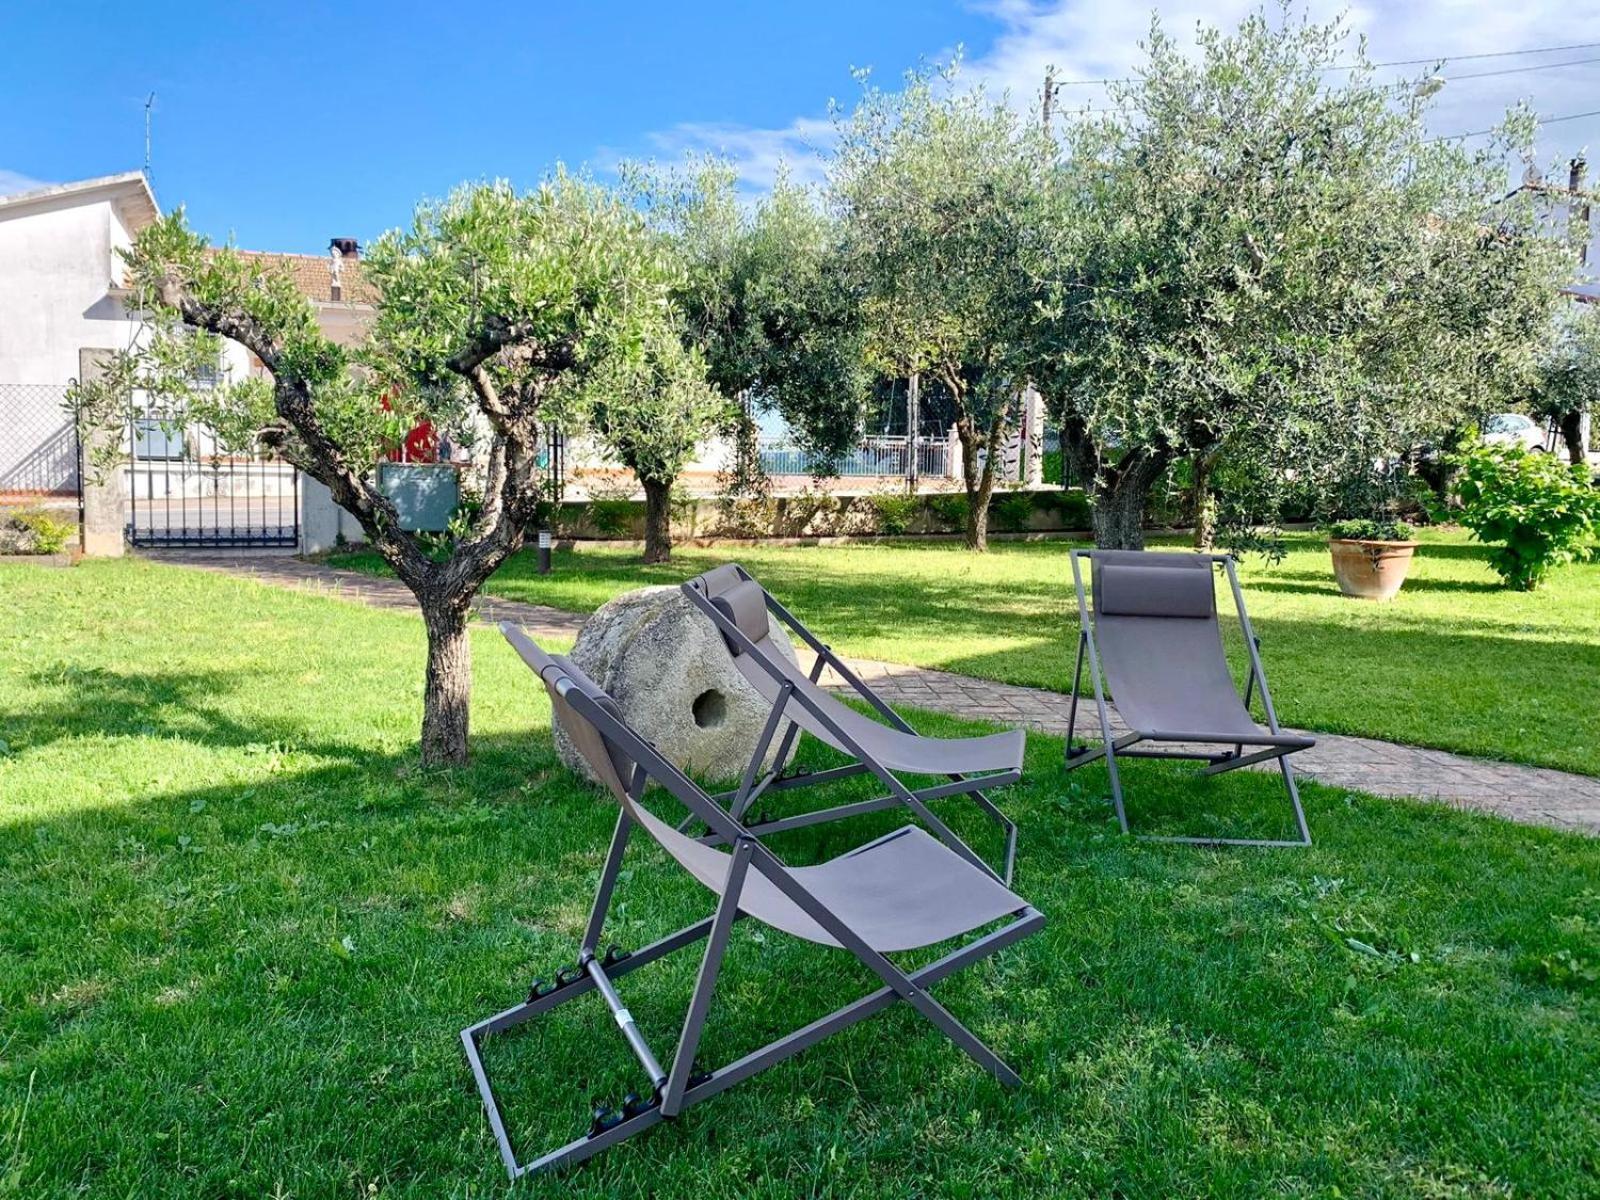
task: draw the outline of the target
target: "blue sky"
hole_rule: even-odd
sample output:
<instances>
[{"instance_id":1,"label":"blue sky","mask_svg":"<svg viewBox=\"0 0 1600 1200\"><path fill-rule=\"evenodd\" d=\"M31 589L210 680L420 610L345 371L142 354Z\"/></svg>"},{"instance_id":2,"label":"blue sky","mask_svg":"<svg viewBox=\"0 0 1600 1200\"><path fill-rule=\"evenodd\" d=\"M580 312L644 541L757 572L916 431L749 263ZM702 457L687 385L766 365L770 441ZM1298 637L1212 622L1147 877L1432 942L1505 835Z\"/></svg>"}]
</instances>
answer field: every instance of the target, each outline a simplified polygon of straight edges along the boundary
<instances>
[{"instance_id":1,"label":"blue sky","mask_svg":"<svg viewBox=\"0 0 1600 1200\"><path fill-rule=\"evenodd\" d=\"M196 228L251 248L323 252L331 235L371 236L406 219L415 200L467 179L502 176L529 185L555 160L607 169L621 157L675 157L690 149L729 152L753 187L767 182L781 158L811 172L826 138L828 100L853 95L850 67L871 66L881 80L963 44L971 77L1021 96L1037 90L1046 64L1068 79L1121 74L1136 63L1148 7L1058 0L808 0L804 3L546 3L496 6L393 3L172 5L156 1L140 7L35 3L5 6L0 25L6 69L0 76L0 192L133 169L143 161L143 99L155 90L153 180L163 207L185 203ZM1600 0L1533 0L1493 7L1461 0L1418 0L1414 3L1353 5L1349 18L1379 59L1472 54L1600 40ZM1546 116L1600 109L1600 63L1456 81L1455 74L1600 57L1599 49L1451 63L1433 124L1439 134L1485 128L1513 100L1526 96ZM1170 29L1183 32L1201 18L1231 26L1250 5L1241 0L1159 5ZM1562 159L1600 137L1600 118L1546 126L1540 157ZM1067 99L1093 103L1097 88L1071 89ZM1312 4L1319 15L1342 6Z\"/></svg>"}]
</instances>

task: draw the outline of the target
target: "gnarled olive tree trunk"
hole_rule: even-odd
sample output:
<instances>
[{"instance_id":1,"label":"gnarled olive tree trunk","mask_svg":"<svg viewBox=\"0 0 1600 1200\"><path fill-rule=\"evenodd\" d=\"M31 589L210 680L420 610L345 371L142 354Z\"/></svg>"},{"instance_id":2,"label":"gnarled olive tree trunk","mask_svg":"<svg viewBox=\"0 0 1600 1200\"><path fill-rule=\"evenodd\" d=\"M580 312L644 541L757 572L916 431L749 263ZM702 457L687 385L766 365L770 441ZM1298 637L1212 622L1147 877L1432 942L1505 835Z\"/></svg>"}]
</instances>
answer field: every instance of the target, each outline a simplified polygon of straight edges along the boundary
<instances>
[{"instance_id":1,"label":"gnarled olive tree trunk","mask_svg":"<svg viewBox=\"0 0 1600 1200\"><path fill-rule=\"evenodd\" d=\"M968 549L986 553L989 506L993 493L1000 448L1008 430L1012 406L1004 405L986 428L980 429L966 405L964 397L951 383L952 389L956 396L958 414L956 428L962 451L962 478L968 501L968 510L963 542Z\"/></svg>"},{"instance_id":2,"label":"gnarled olive tree trunk","mask_svg":"<svg viewBox=\"0 0 1600 1200\"><path fill-rule=\"evenodd\" d=\"M467 760L472 676L467 602L419 597L428 641L421 738L421 756L425 763L459 763Z\"/></svg>"},{"instance_id":3,"label":"gnarled olive tree trunk","mask_svg":"<svg viewBox=\"0 0 1600 1200\"><path fill-rule=\"evenodd\" d=\"M1585 461L1582 433L1582 412L1574 408L1562 414L1558 422L1558 429L1571 463L1575 465L1583 465Z\"/></svg>"},{"instance_id":4,"label":"gnarled olive tree trunk","mask_svg":"<svg viewBox=\"0 0 1600 1200\"><path fill-rule=\"evenodd\" d=\"M1190 516L1193 532L1192 543L1195 549L1201 551L1211 551L1215 541L1217 520L1217 500L1212 490L1211 482L1218 457L1212 453L1196 453L1191 460L1192 470L1189 501Z\"/></svg>"},{"instance_id":5,"label":"gnarled olive tree trunk","mask_svg":"<svg viewBox=\"0 0 1600 1200\"><path fill-rule=\"evenodd\" d=\"M1127 454L1113 466L1102 465L1095 476L1092 494L1092 519L1096 545L1099 549L1144 549L1143 531L1150 491L1169 462L1168 456L1158 451L1142 449Z\"/></svg>"},{"instance_id":6,"label":"gnarled olive tree trunk","mask_svg":"<svg viewBox=\"0 0 1600 1200\"><path fill-rule=\"evenodd\" d=\"M1150 491L1173 458L1167 450L1154 447L1144 447L1126 452L1114 462L1108 461L1082 421L1069 413L1062 421L1060 433L1063 454L1071 462L1078 477L1090 481L1088 488L1091 505L1091 520L1097 549L1144 549L1143 531Z\"/></svg>"},{"instance_id":7,"label":"gnarled olive tree trunk","mask_svg":"<svg viewBox=\"0 0 1600 1200\"><path fill-rule=\"evenodd\" d=\"M670 505L671 481L664 482L650 479L641 479L645 496L644 558L645 563L659 563L669 561L671 556Z\"/></svg>"}]
</instances>

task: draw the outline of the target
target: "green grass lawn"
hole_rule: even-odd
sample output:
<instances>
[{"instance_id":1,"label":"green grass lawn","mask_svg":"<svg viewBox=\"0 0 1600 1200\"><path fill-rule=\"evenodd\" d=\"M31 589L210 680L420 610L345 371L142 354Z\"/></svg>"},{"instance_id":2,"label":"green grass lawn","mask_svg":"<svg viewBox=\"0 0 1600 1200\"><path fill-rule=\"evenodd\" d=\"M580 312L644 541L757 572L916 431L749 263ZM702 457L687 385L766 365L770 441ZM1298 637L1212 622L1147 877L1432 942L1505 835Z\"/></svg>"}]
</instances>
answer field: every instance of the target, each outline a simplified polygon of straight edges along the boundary
<instances>
[{"instance_id":1,"label":"green grass lawn","mask_svg":"<svg viewBox=\"0 0 1600 1200\"><path fill-rule=\"evenodd\" d=\"M0 565L0 896L0 1195L24 1197L455 1197L505 1194L505 1182L456 1034L571 958L615 808L558 765L541 690L497 636L477 630L473 764L458 771L415 768L423 633L413 618L172 567L129 561L63 571ZM1017 887L1049 917L1045 932L939 987L939 996L1020 1071L1026 1086L1006 1093L907 1010L890 1010L563 1177L518 1188L519 1194L589 1196L1595 1196L1600 1177L1600 841L1309 786L1305 800L1318 845L1310 851L1222 852L1129 842L1114 833L1097 767L1062 776L1059 740L1031 740L1027 783L997 797L1022 827ZM490 1048L512 1129L529 1150L566 1141L585 1125L590 1097L614 1100L640 1080L602 1004L591 997ZM702 1050L723 1062L873 986L838 953L740 925ZM1272 776L1242 773L1203 783L1179 769L1131 762L1125 776L1139 823L1171 830L1282 831L1288 819ZM709 897L651 849L631 850L613 938L635 947L709 911ZM622 994L661 1053L669 1053L698 961L691 955L630 974ZM836 852L888 827L877 818L792 835L774 847L795 864ZM984 559L987 570L1047 571L1040 550ZM959 800L942 808L992 854L995 839ZM1462 557L1439 554L1423 578L1445 579Z\"/></svg>"},{"instance_id":2,"label":"green grass lawn","mask_svg":"<svg viewBox=\"0 0 1600 1200\"><path fill-rule=\"evenodd\" d=\"M1429 530L1401 596L1386 605L1350 600L1337 594L1325 543L1312 535L1291 536L1288 556L1274 566L1252 557L1241 574L1280 716L1286 723L1329 732L1361 735L1600 775L1600 563L1566 567L1536 594L1504 591L1486 563L1486 551L1459 532ZM1005 682L1069 691L1077 622L1065 542L997 543L987 555L972 555L951 542L675 550L671 564L644 567L635 551L591 546L556 554L554 573L540 578L532 554L519 555L489 582L493 594L582 612L633 586L676 582L729 558L742 561L824 639L846 654L944 669ZM380 571L377 556L358 553L337 558L338 564Z\"/></svg>"}]
</instances>

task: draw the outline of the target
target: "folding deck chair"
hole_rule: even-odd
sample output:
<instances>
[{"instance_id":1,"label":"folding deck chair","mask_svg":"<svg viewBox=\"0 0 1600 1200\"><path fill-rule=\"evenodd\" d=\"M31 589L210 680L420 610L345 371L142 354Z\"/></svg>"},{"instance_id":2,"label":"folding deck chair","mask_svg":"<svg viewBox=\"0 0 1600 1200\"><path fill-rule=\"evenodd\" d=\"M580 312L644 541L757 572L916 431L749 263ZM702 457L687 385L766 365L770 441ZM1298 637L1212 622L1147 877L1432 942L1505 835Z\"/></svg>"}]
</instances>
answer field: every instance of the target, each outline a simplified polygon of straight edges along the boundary
<instances>
[{"instance_id":1,"label":"folding deck chair","mask_svg":"<svg viewBox=\"0 0 1600 1200\"><path fill-rule=\"evenodd\" d=\"M1044 916L995 879L911 824L817 866L788 868L744 826L628 727L613 700L569 660L548 654L508 622L500 628L524 660L538 673L571 740L621 808L576 962L556 973L553 985L535 980L526 1001L462 1031L461 1038L505 1166L511 1178L581 1161L904 999L1003 1084L1017 1085L1020 1077L928 994L932 984L1042 928ZM598 991L651 1084L646 1099L630 1093L617 1112L596 1107L588 1133L529 1162L517 1158L479 1051L483 1041L591 991ZM722 1067L702 1072L695 1060L733 922L746 916L801 939L846 950L881 979L882 987ZM717 898L714 914L631 953L613 947L597 952L630 834L640 827ZM624 975L705 937L707 944L675 1053L665 1069L616 991ZM678 832L639 803L652 777L732 848L727 852ZM902 972L884 954L934 945L998 923L997 927L919 969Z\"/></svg>"},{"instance_id":2,"label":"folding deck chair","mask_svg":"<svg viewBox=\"0 0 1600 1200\"><path fill-rule=\"evenodd\" d=\"M867 773L874 775L891 793L880 798L774 820L760 819L749 827L758 836L905 804L950 848L1009 885L1014 873L1017 832L1015 824L992 803L983 789L1016 783L1020 778L1026 735L1019 729L978 737L944 739L920 735L742 567L730 562L683 583L683 591L717 625L740 673L772 708L762 736L738 789L715 796L739 820L762 795ZM925 806L927 801L955 795L968 795L1004 834L1002 870L997 873ZM782 770L801 730L855 760L846 765L817 772ZM809 674L770 643L769 611L816 653ZM889 724L884 724L846 705L818 684L824 670L830 667ZM945 776L949 783L911 790L894 773ZM775 768L756 778L767 749L782 727Z\"/></svg>"},{"instance_id":3,"label":"folding deck chair","mask_svg":"<svg viewBox=\"0 0 1600 1200\"><path fill-rule=\"evenodd\" d=\"M1179 552L1074 550L1070 553L1080 624L1066 751L1068 771L1105 757L1117 819L1124 833L1130 832L1116 760L1123 757L1199 759L1207 764L1202 773L1211 776L1274 758L1279 765L1298 829L1298 840L1153 836L1147 840L1211 845L1308 846L1311 839L1288 755L1315 745L1315 738L1282 731L1277 718L1232 556ZM1251 664L1242 700L1223 651L1212 576L1213 565L1221 565L1229 582ZM1098 749L1076 744L1073 737L1085 659L1093 682L1102 740ZM1220 754L1185 748L1158 750L1134 749L1144 742L1230 746ZM1106 684L1129 733L1113 738L1106 696ZM1265 731L1251 718L1248 705L1258 689L1267 722ZM1086 598L1080 560L1091 563L1093 610Z\"/></svg>"}]
</instances>

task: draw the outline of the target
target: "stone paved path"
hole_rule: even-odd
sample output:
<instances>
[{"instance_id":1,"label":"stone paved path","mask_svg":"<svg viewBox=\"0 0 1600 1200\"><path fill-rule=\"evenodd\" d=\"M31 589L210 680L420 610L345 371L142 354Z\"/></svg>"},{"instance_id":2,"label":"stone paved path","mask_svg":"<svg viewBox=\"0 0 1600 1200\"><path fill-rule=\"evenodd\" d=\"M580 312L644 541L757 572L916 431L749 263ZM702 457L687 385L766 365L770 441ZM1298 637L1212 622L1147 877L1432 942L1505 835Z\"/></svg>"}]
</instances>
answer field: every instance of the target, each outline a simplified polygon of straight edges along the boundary
<instances>
[{"instance_id":1,"label":"stone paved path","mask_svg":"<svg viewBox=\"0 0 1600 1200\"><path fill-rule=\"evenodd\" d=\"M1423 798L1462 808L1486 811L1519 821L1600 835L1600 778L1492 761L1372 739L1319 733L1317 746L1293 757L1300 773L1327 785L1383 795ZM1066 731L1070 696L901 664L849 659L850 667L889 703L973 717L1059 735ZM401 583L284 556L245 556L211 553L166 553L159 560L249 577L275 585L313 590L396 611L416 611L413 597ZM476 616L485 621L515 620L536 637L574 638L585 617L541 606L482 596L474 604ZM1080 706L1078 727L1084 739L1099 741L1093 704ZM830 673L823 680L836 688L842 683ZM1124 730L1114 718L1114 734Z\"/></svg>"}]
</instances>

